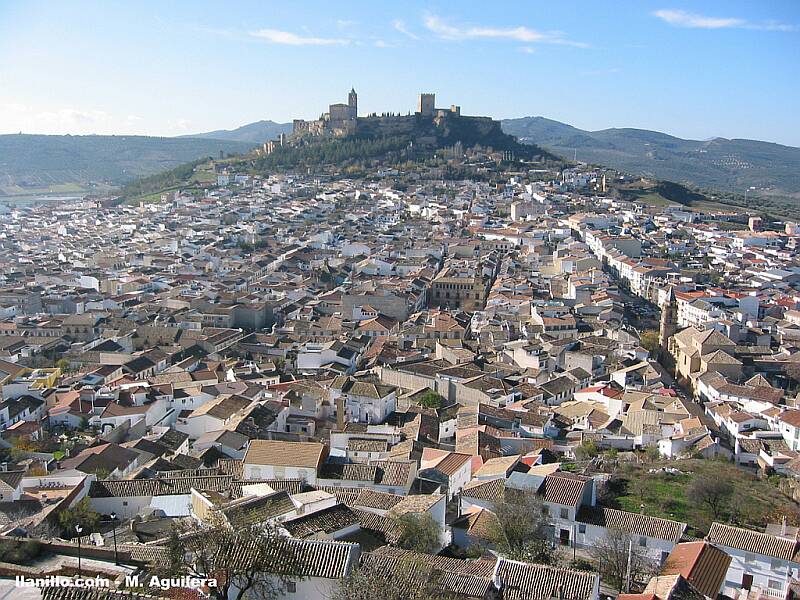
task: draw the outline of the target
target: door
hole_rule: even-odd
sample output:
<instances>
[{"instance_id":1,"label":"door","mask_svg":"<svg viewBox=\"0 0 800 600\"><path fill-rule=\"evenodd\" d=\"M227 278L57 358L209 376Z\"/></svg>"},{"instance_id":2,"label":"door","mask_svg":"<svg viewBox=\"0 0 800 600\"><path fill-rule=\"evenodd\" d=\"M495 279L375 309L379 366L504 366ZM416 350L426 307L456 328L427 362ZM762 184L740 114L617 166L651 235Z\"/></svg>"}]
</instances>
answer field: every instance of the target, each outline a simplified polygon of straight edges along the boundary
<instances>
[{"instance_id":1,"label":"door","mask_svg":"<svg viewBox=\"0 0 800 600\"><path fill-rule=\"evenodd\" d=\"M746 590L750 590L752 586L753 580L753 576L750 574L744 574L742 578L742 588Z\"/></svg>"},{"instance_id":2,"label":"door","mask_svg":"<svg viewBox=\"0 0 800 600\"><path fill-rule=\"evenodd\" d=\"M570 533L569 529L560 529L559 540L560 538L560 544L565 546L569 545L570 537Z\"/></svg>"}]
</instances>

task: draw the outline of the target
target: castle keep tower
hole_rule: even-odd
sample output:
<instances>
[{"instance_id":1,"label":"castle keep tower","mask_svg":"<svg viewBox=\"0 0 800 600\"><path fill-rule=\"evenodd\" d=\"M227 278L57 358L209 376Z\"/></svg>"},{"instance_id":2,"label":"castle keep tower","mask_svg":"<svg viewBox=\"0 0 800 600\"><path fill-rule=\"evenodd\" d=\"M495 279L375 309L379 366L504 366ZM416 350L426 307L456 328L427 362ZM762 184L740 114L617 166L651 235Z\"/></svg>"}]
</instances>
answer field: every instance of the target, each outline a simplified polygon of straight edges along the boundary
<instances>
[{"instance_id":1,"label":"castle keep tower","mask_svg":"<svg viewBox=\"0 0 800 600\"><path fill-rule=\"evenodd\" d=\"M351 117L356 119L357 115L357 94L353 87L348 95L348 104L351 110Z\"/></svg>"},{"instance_id":2,"label":"castle keep tower","mask_svg":"<svg viewBox=\"0 0 800 600\"><path fill-rule=\"evenodd\" d=\"M420 93L418 99L418 113L422 115L428 116L432 116L434 112L435 108L435 94L431 93Z\"/></svg>"}]
</instances>

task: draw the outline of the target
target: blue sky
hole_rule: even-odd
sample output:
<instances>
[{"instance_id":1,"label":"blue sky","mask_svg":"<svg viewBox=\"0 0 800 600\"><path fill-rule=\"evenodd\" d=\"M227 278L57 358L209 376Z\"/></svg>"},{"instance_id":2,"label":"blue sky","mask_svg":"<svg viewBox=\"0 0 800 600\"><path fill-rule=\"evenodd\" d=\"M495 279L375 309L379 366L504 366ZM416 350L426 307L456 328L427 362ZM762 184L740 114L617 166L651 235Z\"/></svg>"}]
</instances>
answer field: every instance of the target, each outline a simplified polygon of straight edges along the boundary
<instances>
[{"instance_id":1,"label":"blue sky","mask_svg":"<svg viewBox=\"0 0 800 600\"><path fill-rule=\"evenodd\" d=\"M794 0L761 2L664 0L472 2L381 2L356 0L343 2L121 2L47 2L0 0L0 133L130 133L173 135L234 127L260 119L315 118L331 103L344 101L351 85L359 92L360 111L412 111L418 91L436 91L438 105L460 104L464 113L502 118L541 115L588 129L639 127L702 140L714 136L753 138L800 146L800 3Z\"/></svg>"}]
</instances>

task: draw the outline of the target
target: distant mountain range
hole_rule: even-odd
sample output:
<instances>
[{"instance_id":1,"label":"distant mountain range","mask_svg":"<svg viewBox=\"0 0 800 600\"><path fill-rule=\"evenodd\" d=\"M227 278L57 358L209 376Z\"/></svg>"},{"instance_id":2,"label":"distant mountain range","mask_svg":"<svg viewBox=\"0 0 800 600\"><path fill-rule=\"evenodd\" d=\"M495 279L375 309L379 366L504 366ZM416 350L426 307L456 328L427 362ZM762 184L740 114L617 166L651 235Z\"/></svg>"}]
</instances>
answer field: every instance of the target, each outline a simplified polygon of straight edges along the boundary
<instances>
[{"instance_id":1,"label":"distant mountain range","mask_svg":"<svg viewBox=\"0 0 800 600\"><path fill-rule=\"evenodd\" d=\"M705 141L687 140L652 131L626 128L585 131L560 122L540 117L525 117L501 121L503 129L523 141L537 144L569 159L575 156L580 161L604 165L634 174L727 192L744 193L745 188L753 187L774 196L800 199L800 148L753 140L716 138Z\"/></svg>"},{"instance_id":2,"label":"distant mountain range","mask_svg":"<svg viewBox=\"0 0 800 600\"><path fill-rule=\"evenodd\" d=\"M269 120L263 120L257 122L251 123L232 130L217 130L209 132L189 135L184 137L214 139L243 142L254 144L261 144L267 141L275 139L282 133L288 134L292 132L292 123L279 123Z\"/></svg>"},{"instance_id":3,"label":"distant mountain range","mask_svg":"<svg viewBox=\"0 0 800 600\"><path fill-rule=\"evenodd\" d=\"M39 190L63 184L85 185L91 182L104 182L119 184L147 175L170 169L180 164L207 156L217 157L221 151L225 153L245 153L255 145L250 143L217 139L179 138L136 136L69 136L12 134L0 136L0 194L23 194L30 190Z\"/></svg>"},{"instance_id":4,"label":"distant mountain range","mask_svg":"<svg viewBox=\"0 0 800 600\"><path fill-rule=\"evenodd\" d=\"M609 129L598 131L585 131L560 122L540 117L502 120L503 131L518 137L521 141L538 145L566 158L612 167L626 172L698 187L742 194L746 188L754 187L762 194L792 205L800 199L800 148L752 140L716 138L704 141L686 140L657 132L637 129ZM243 153L264 142L291 131L292 124L265 120L248 124L233 130L220 130L173 138L138 136L84 136L0 135L0 194L20 194L59 185L85 186L90 182L103 182L119 186L135 178L160 172L204 156L217 156L221 153Z\"/></svg>"}]
</instances>

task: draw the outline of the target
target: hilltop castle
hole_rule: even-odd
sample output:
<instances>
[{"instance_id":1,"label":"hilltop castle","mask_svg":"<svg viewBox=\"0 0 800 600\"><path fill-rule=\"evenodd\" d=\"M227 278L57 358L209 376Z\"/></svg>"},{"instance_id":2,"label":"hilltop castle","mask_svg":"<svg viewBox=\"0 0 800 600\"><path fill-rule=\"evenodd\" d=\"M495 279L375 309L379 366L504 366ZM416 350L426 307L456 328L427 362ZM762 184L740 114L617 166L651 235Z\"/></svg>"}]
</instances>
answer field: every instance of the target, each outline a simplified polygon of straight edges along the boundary
<instances>
[{"instance_id":1,"label":"hilltop castle","mask_svg":"<svg viewBox=\"0 0 800 600\"><path fill-rule=\"evenodd\" d=\"M328 112L322 114L319 119L311 121L296 119L293 122L292 138L297 139L305 137L343 137L354 134L359 127L374 129L375 124L389 132L393 132L399 127L407 127L412 124L413 116L389 115L370 115L366 117L358 118L357 92L352 88L348 95L348 102L329 105ZM449 116L460 116L460 106L453 105L448 109L435 108L435 93L421 93L418 97L417 110L414 116L427 117L437 122ZM372 124L371 121L380 121Z\"/></svg>"},{"instance_id":2,"label":"hilltop castle","mask_svg":"<svg viewBox=\"0 0 800 600\"><path fill-rule=\"evenodd\" d=\"M329 110L316 120L310 121L299 119L293 120L293 130L292 135L296 137L309 136L327 136L340 137L350 135L355 132L357 119L357 93L352 87L346 104L338 103L329 105Z\"/></svg>"}]
</instances>

